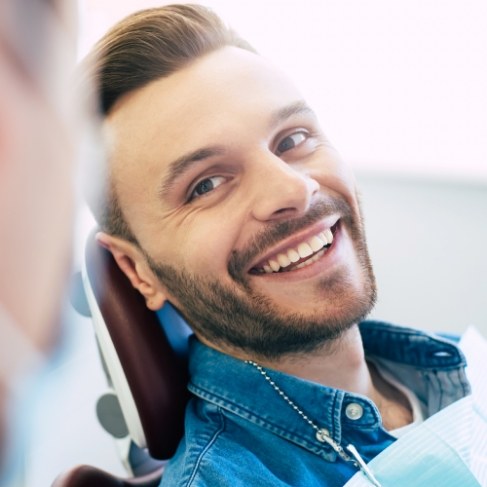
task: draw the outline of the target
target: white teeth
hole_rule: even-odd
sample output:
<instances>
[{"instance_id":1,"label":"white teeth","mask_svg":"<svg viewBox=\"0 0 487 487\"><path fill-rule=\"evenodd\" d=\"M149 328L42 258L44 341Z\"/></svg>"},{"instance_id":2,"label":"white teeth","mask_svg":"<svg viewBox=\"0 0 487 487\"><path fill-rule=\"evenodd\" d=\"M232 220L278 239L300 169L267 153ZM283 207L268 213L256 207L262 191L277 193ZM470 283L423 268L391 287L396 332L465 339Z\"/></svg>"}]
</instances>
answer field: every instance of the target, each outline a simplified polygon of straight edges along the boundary
<instances>
[{"instance_id":1,"label":"white teeth","mask_svg":"<svg viewBox=\"0 0 487 487\"><path fill-rule=\"evenodd\" d=\"M281 253L277 255L277 260L280 266L282 267L286 267L290 265L291 263L291 262L287 255Z\"/></svg>"},{"instance_id":2,"label":"white teeth","mask_svg":"<svg viewBox=\"0 0 487 487\"><path fill-rule=\"evenodd\" d=\"M328 244L331 244L333 241L333 234L330 229L328 229L323 232L326 238Z\"/></svg>"},{"instance_id":3,"label":"white teeth","mask_svg":"<svg viewBox=\"0 0 487 487\"><path fill-rule=\"evenodd\" d=\"M313 251L310 246L306 243L302 243L298 245L297 250L301 258L305 258L313 254Z\"/></svg>"},{"instance_id":4,"label":"white teeth","mask_svg":"<svg viewBox=\"0 0 487 487\"><path fill-rule=\"evenodd\" d=\"M290 249L287 254L290 261L293 263L294 263L301 259L300 258L299 254L294 249Z\"/></svg>"},{"instance_id":5,"label":"white teeth","mask_svg":"<svg viewBox=\"0 0 487 487\"><path fill-rule=\"evenodd\" d=\"M323 249L323 250L319 252L311 258L297 265L296 268L302 268L307 266L315 262L325 253L326 249Z\"/></svg>"},{"instance_id":6,"label":"white teeth","mask_svg":"<svg viewBox=\"0 0 487 487\"><path fill-rule=\"evenodd\" d=\"M313 236L308 242L308 243L313 251L316 252L323 248L323 246L326 244L326 240L325 243L323 240L316 236Z\"/></svg>"},{"instance_id":7,"label":"white teeth","mask_svg":"<svg viewBox=\"0 0 487 487\"><path fill-rule=\"evenodd\" d=\"M269 265L272 269L275 272L279 271L280 267L279 263L273 260L269 260Z\"/></svg>"},{"instance_id":8,"label":"white teeth","mask_svg":"<svg viewBox=\"0 0 487 487\"><path fill-rule=\"evenodd\" d=\"M269 259L267 263L262 267L263 273L274 273L295 263L302 259L312 256L312 257L294 267L297 269L302 268L315 262L328 250L324 247L333 243L334 237L331 229L327 229L310 238L308 241L300 243L296 248L291 248L284 252L280 253L272 259Z\"/></svg>"}]
</instances>

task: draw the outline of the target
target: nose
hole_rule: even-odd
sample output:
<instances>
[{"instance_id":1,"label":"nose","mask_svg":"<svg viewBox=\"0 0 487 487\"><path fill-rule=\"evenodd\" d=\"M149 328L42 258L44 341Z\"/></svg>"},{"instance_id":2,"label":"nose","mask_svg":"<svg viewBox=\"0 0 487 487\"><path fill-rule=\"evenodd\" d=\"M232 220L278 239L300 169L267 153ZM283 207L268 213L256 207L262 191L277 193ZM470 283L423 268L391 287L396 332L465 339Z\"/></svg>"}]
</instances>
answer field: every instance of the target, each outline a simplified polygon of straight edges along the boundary
<instances>
[{"instance_id":1,"label":"nose","mask_svg":"<svg viewBox=\"0 0 487 487\"><path fill-rule=\"evenodd\" d=\"M311 204L313 196L319 191L320 186L317 180L311 177L304 166L289 164L272 153L264 160L259 161L257 170L254 178L252 190L254 194L252 213L257 220L266 221L299 216L306 213Z\"/></svg>"}]
</instances>

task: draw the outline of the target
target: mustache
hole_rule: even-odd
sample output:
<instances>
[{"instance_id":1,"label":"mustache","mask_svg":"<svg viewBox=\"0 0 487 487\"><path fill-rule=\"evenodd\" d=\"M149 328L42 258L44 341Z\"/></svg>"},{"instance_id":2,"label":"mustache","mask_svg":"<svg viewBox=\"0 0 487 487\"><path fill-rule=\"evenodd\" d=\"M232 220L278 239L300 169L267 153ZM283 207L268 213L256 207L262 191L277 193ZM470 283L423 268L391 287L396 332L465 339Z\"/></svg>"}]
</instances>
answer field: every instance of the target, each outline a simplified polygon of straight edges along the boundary
<instances>
[{"instance_id":1,"label":"mustache","mask_svg":"<svg viewBox=\"0 0 487 487\"><path fill-rule=\"evenodd\" d=\"M320 200L314 203L306 214L298 218L292 218L285 220L267 223L267 227L254 236L246 249L233 251L230 257L228 265L228 272L235 281L245 285L248 278L246 270L254 259L268 248L278 243L285 238L321 220L326 217L334 214L338 214L341 220L348 220L353 221L353 211L351 207L345 200L333 197Z\"/></svg>"}]
</instances>

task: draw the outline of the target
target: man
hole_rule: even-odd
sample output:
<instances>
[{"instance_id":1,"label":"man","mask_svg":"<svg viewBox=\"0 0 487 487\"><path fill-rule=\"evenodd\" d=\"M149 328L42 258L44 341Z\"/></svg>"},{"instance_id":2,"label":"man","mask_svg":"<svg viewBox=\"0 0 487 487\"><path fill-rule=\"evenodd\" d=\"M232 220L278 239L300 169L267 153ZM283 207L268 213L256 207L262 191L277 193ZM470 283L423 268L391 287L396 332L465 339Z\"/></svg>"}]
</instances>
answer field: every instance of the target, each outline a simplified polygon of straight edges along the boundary
<instances>
[{"instance_id":1,"label":"man","mask_svg":"<svg viewBox=\"0 0 487 487\"><path fill-rule=\"evenodd\" d=\"M26 1L1 1L0 8L0 303L0 485L25 485L19 468L23 457L24 438L30 412L23 409L30 406L36 377L57 340L59 333L59 312L69 270L73 207L72 181L74 152L72 133L73 111L69 102L67 77L74 65L74 31L71 24L73 3L52 0Z\"/></svg>"},{"instance_id":2,"label":"man","mask_svg":"<svg viewBox=\"0 0 487 487\"><path fill-rule=\"evenodd\" d=\"M417 331L363 320L375 302L375 282L366 246L361 214L353 176L323 134L315 114L292 83L280 71L227 28L214 14L202 7L178 5L140 12L124 20L101 40L94 51L90 71L97 80L107 146L108 168L97 168L106 185L106 199L91 197L91 204L102 230L98 237L153 311L169 300L189 322L195 333L190 352L190 389L194 396L187 409L185 437L163 476L163 485L180 486L272 485L341 486L361 467L372 482L376 481L364 465L409 428L469 393L463 358L453 344Z\"/></svg>"}]
</instances>

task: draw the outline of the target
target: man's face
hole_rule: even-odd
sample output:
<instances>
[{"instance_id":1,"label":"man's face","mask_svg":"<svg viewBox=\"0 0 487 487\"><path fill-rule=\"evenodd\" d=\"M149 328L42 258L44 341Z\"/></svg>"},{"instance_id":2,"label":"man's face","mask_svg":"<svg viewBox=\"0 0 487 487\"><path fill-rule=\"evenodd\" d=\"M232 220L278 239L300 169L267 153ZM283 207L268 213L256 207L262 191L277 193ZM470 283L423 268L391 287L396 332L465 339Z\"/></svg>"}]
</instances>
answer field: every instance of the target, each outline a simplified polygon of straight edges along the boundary
<instances>
[{"instance_id":1,"label":"man's face","mask_svg":"<svg viewBox=\"0 0 487 487\"><path fill-rule=\"evenodd\" d=\"M369 312L374 300L375 287L363 236L361 217L352 175L326 140L314 115L290 81L263 58L238 48L228 47L205 56L167 78L158 80L120 100L107 120L107 130L110 134L114 183L121 208L157 279L158 292L173 303L187 319L201 338L219 348L234 348L267 357L311 349L336 336Z\"/></svg>"}]
</instances>

